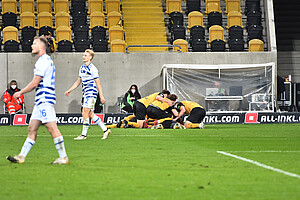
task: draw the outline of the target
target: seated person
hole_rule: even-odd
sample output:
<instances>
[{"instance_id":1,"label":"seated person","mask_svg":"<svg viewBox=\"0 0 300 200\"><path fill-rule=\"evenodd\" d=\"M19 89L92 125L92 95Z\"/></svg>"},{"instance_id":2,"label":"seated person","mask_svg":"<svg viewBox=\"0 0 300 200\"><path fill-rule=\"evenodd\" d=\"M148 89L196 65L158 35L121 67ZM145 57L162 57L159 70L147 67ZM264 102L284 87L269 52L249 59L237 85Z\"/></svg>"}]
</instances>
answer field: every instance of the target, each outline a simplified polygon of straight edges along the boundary
<instances>
[{"instance_id":1,"label":"seated person","mask_svg":"<svg viewBox=\"0 0 300 200\"><path fill-rule=\"evenodd\" d=\"M20 90L17 85L17 81L16 80L12 80L9 85L9 89L7 89L3 96L3 102L5 103L5 107L8 111L10 115L13 114L15 114L18 110L22 109L23 103L23 95L22 95L17 99L13 98L13 94L16 92L20 91Z\"/></svg>"},{"instance_id":2,"label":"seated person","mask_svg":"<svg viewBox=\"0 0 300 200\"><path fill-rule=\"evenodd\" d=\"M229 109L229 105L228 103L230 102L226 101L218 100L213 100L208 102L210 110L227 110ZM218 94L217 92L216 96L226 96L228 95L226 90L222 87L221 86L220 82L216 81L214 83L214 88L218 88Z\"/></svg>"},{"instance_id":3,"label":"seated person","mask_svg":"<svg viewBox=\"0 0 300 200\"><path fill-rule=\"evenodd\" d=\"M54 37L52 37L52 34L48 31L49 32L43 35L42 36L46 38L48 42L48 48L46 50L48 54L51 53L56 52L57 48L56 41Z\"/></svg>"},{"instance_id":4,"label":"seated person","mask_svg":"<svg viewBox=\"0 0 300 200\"><path fill-rule=\"evenodd\" d=\"M175 121L181 117L185 114L189 115L184 123L184 126L187 128L198 128L203 129L204 127L204 125L203 120L206 114L206 112L204 108L197 103L196 102L188 101L183 101L175 103L174 107L179 113L174 120Z\"/></svg>"},{"instance_id":5,"label":"seated person","mask_svg":"<svg viewBox=\"0 0 300 200\"><path fill-rule=\"evenodd\" d=\"M124 96L121 107L122 110L128 113L133 113L133 105L136 100L141 99L141 96L138 90L138 89L137 85L133 84L129 89Z\"/></svg>"}]
</instances>

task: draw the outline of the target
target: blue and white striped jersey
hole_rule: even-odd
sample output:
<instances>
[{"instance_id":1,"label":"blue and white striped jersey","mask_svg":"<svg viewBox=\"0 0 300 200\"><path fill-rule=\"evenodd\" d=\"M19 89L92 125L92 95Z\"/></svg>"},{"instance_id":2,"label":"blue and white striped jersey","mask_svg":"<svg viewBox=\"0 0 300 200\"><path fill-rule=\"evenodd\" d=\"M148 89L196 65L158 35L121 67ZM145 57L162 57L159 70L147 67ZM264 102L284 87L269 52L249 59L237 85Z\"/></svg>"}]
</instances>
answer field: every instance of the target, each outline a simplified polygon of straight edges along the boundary
<instances>
[{"instance_id":1,"label":"blue and white striped jersey","mask_svg":"<svg viewBox=\"0 0 300 200\"><path fill-rule=\"evenodd\" d=\"M94 79L99 78L99 76L97 68L91 63L88 66L84 65L81 66L79 72L79 77L81 78L82 82L82 89L83 97L86 98L91 98L89 97L97 98L97 88L96 83Z\"/></svg>"},{"instance_id":2,"label":"blue and white striped jersey","mask_svg":"<svg viewBox=\"0 0 300 200\"><path fill-rule=\"evenodd\" d=\"M51 57L46 54L42 54L44 55L40 56L35 65L34 71L34 75L42 77L42 78L39 84L36 89L35 105L39 105L43 103L51 104L55 104L56 102L55 87L55 67L53 62L51 59Z\"/></svg>"}]
</instances>

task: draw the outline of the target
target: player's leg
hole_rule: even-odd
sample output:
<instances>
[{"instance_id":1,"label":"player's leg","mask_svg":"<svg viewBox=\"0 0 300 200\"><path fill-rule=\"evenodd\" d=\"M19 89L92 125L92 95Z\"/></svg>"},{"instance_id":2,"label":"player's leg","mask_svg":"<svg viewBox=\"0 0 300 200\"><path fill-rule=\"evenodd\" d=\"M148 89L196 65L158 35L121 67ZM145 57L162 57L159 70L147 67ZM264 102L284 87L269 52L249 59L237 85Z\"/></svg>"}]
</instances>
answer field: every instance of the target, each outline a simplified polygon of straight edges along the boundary
<instances>
[{"instance_id":1,"label":"player's leg","mask_svg":"<svg viewBox=\"0 0 300 200\"><path fill-rule=\"evenodd\" d=\"M89 114L89 116L103 131L104 132L103 135L102 139L106 139L109 135L111 132L111 130L106 127L103 122L98 116L94 114L93 110L91 110Z\"/></svg>"},{"instance_id":2,"label":"player's leg","mask_svg":"<svg viewBox=\"0 0 300 200\"><path fill-rule=\"evenodd\" d=\"M204 127L204 125L203 120L206 114L206 111L204 109L197 107L193 109L187 119L185 123L185 127L188 128L198 128L203 129Z\"/></svg>"},{"instance_id":3,"label":"player's leg","mask_svg":"<svg viewBox=\"0 0 300 200\"><path fill-rule=\"evenodd\" d=\"M24 163L27 155L31 149L33 145L34 145L36 140L37 134L38 129L42 122L41 123L40 115L40 111L35 105L32 114L31 119L29 123L28 130L28 136L25 141L22 147L21 151L19 155L13 157L9 156L6 158L10 161L16 163Z\"/></svg>"},{"instance_id":4,"label":"player's leg","mask_svg":"<svg viewBox=\"0 0 300 200\"><path fill-rule=\"evenodd\" d=\"M59 158L55 160L52 164L69 164L69 160L66 153L63 136L61 134L57 126L56 121L51 121L53 122L49 122L45 123L45 125L48 131L51 135L53 139L55 146L59 155Z\"/></svg>"},{"instance_id":5,"label":"player's leg","mask_svg":"<svg viewBox=\"0 0 300 200\"><path fill-rule=\"evenodd\" d=\"M134 104L133 109L134 115L136 116L137 120L138 128L143 128L145 120L146 114L146 109L145 105L141 103L138 101L137 100Z\"/></svg>"},{"instance_id":6,"label":"player's leg","mask_svg":"<svg viewBox=\"0 0 300 200\"><path fill-rule=\"evenodd\" d=\"M84 98L82 111L83 123L82 131L81 135L77 136L79 137L74 138L74 140L82 140L86 139L87 134L89 127L90 123L89 125L89 114L91 110L88 106L88 100Z\"/></svg>"}]
</instances>

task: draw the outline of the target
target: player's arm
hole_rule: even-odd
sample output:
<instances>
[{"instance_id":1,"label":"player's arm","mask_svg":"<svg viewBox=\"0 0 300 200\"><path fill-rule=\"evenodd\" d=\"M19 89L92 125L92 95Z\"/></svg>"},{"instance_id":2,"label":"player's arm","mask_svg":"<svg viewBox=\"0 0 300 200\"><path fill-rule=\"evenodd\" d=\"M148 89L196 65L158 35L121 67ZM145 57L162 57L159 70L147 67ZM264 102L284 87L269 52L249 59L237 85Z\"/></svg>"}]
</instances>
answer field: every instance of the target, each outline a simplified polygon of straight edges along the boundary
<instances>
[{"instance_id":1,"label":"player's arm","mask_svg":"<svg viewBox=\"0 0 300 200\"><path fill-rule=\"evenodd\" d=\"M169 106L173 106L173 103L169 100L166 98L161 97L163 96L157 95L156 100L163 102L168 103Z\"/></svg>"},{"instance_id":2,"label":"player's arm","mask_svg":"<svg viewBox=\"0 0 300 200\"><path fill-rule=\"evenodd\" d=\"M35 75L33 78L33 80L24 88L20 91L15 93L15 94L12 96L16 99L20 97L21 95L29 92L35 89L39 84L42 78L43 77Z\"/></svg>"},{"instance_id":3,"label":"player's arm","mask_svg":"<svg viewBox=\"0 0 300 200\"><path fill-rule=\"evenodd\" d=\"M97 88L99 93L99 96L102 104L103 102L103 105L106 101L103 95L102 88L100 81L99 77L98 79L97 77L96 79L94 79L96 83Z\"/></svg>"},{"instance_id":4,"label":"player's arm","mask_svg":"<svg viewBox=\"0 0 300 200\"><path fill-rule=\"evenodd\" d=\"M177 117L175 114L176 118L174 118L175 121L182 116L183 116L183 115L186 111L185 107L184 106L180 106L180 111ZM173 113L174 113L174 112L173 111Z\"/></svg>"},{"instance_id":5,"label":"player's arm","mask_svg":"<svg viewBox=\"0 0 300 200\"><path fill-rule=\"evenodd\" d=\"M66 97L67 96L75 89L80 85L82 81L80 77L78 77L78 78L74 84L72 85L70 89L65 92Z\"/></svg>"}]
</instances>

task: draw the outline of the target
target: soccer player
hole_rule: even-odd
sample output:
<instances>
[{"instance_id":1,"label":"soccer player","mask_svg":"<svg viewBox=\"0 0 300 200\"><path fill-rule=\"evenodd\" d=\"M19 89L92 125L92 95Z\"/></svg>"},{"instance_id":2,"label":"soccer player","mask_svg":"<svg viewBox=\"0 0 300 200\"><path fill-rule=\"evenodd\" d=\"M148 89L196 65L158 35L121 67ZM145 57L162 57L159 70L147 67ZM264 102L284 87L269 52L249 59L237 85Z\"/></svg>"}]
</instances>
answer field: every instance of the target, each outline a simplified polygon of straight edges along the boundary
<instances>
[{"instance_id":1,"label":"soccer player","mask_svg":"<svg viewBox=\"0 0 300 200\"><path fill-rule=\"evenodd\" d=\"M186 113L188 116L187 120L185 121L184 126L187 128L198 128L203 129L204 127L204 125L203 120L206 114L206 112L204 108L197 103L196 102L188 101L183 101L179 102L176 102L174 106L177 111L179 112L178 116L175 118L174 119L175 121L179 118L184 114Z\"/></svg>"},{"instance_id":2,"label":"soccer player","mask_svg":"<svg viewBox=\"0 0 300 200\"><path fill-rule=\"evenodd\" d=\"M106 127L102 121L98 116L94 114L95 103L97 98L97 88L98 90L101 103L105 103L106 101L103 95L100 81L97 68L91 63L94 56L94 52L90 49L86 49L83 55L83 60L84 64L80 68L79 72L79 76L76 82L72 85L70 89L65 92L66 97L67 96L82 83L83 100L82 111L83 121L83 125L82 134L77 137L73 140L82 140L86 139L89 126L89 118L93 120L104 132L102 139L106 139L111 132L111 130Z\"/></svg>"},{"instance_id":3,"label":"soccer player","mask_svg":"<svg viewBox=\"0 0 300 200\"><path fill-rule=\"evenodd\" d=\"M138 100L134 102L133 109L134 115L136 116L138 125L138 128L142 128L145 121L146 114L146 110L148 106L156 100L164 102L170 105L171 106L173 105L171 101L167 99L166 100L167 95L170 95L170 93L168 90L164 90L160 93L154 93L148 96Z\"/></svg>"},{"instance_id":4,"label":"soccer player","mask_svg":"<svg viewBox=\"0 0 300 200\"><path fill-rule=\"evenodd\" d=\"M33 79L25 88L20 91L15 93L14 96L15 99L19 98L22 94L28 93L34 89L36 90L35 103L29 124L28 129L28 136L23 146L19 155L13 157L9 156L6 158L10 161L16 163L24 163L27 155L35 143L37 136L37 132L41 124L44 123L48 131L51 135L53 139L54 143L60 157L51 164L69 164L69 160L67 156L64 144L64 140L57 126L56 121L56 115L54 105L56 103L55 86L55 67L53 62L50 57L46 53L47 45L48 43L46 39L42 37L35 37L34 41L32 45L32 53L36 55L38 58L34 68L34 75Z\"/></svg>"}]
</instances>

